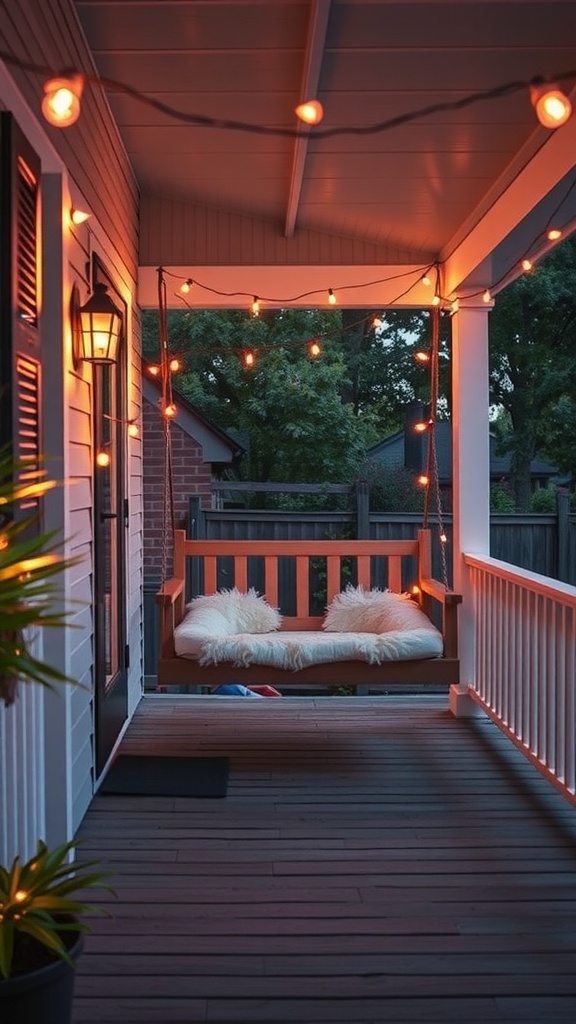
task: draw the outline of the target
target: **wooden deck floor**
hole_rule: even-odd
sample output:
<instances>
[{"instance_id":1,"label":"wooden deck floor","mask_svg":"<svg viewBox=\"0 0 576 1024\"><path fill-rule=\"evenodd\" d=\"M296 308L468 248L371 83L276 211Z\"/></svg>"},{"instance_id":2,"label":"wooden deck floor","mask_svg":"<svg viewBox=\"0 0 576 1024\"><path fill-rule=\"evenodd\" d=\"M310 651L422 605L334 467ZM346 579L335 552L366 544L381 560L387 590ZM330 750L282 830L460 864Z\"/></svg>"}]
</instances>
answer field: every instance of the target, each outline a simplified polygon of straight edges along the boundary
<instances>
[{"instance_id":1,"label":"wooden deck floor","mask_svg":"<svg viewBox=\"0 0 576 1024\"><path fill-rule=\"evenodd\" d=\"M124 752L228 754L232 760L228 797L218 800L96 796L80 832L85 854L100 857L111 872L118 898L109 900L112 917L94 920L78 970L74 1022L203 1022L373 1024L401 1022L565 1022L576 1018L576 814L488 721L454 720L442 698L291 698L257 701L159 696L144 699L124 741Z\"/></svg>"}]
</instances>

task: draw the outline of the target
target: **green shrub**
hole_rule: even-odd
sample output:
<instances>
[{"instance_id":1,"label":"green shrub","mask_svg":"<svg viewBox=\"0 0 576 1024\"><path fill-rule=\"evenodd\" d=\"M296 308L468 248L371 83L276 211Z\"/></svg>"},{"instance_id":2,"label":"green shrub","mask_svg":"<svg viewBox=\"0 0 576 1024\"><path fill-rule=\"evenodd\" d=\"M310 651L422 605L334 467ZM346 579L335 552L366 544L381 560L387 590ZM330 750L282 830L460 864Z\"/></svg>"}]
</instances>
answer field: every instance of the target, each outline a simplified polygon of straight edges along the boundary
<instances>
[{"instance_id":1,"label":"green shrub","mask_svg":"<svg viewBox=\"0 0 576 1024\"><path fill-rule=\"evenodd\" d=\"M490 511L494 513L513 513L516 511L514 498L513 495L505 483L499 483L490 485Z\"/></svg>"},{"instance_id":2,"label":"green shrub","mask_svg":"<svg viewBox=\"0 0 576 1024\"><path fill-rule=\"evenodd\" d=\"M530 511L534 513L545 514L552 514L556 512L557 505L556 492L556 488L551 487L537 489L532 495L530 505Z\"/></svg>"}]
</instances>

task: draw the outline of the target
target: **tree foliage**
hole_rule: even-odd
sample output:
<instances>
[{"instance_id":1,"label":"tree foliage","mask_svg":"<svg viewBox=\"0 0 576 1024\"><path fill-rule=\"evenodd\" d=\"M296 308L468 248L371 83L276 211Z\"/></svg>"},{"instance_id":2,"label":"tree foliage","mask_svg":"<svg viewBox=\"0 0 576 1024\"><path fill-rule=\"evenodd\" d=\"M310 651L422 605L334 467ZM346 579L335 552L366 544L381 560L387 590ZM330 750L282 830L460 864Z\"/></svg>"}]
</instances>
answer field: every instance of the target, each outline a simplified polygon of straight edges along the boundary
<instances>
[{"instance_id":1,"label":"tree foliage","mask_svg":"<svg viewBox=\"0 0 576 1024\"><path fill-rule=\"evenodd\" d=\"M530 506L530 462L539 453L565 471L576 471L573 438L576 424L576 242L572 237L557 247L528 274L515 281L498 296L490 318L490 372L491 400L506 411L510 428L500 431L501 449L511 452L513 485L517 511L527 511ZM507 419L501 418L501 427Z\"/></svg>"},{"instance_id":2,"label":"tree foliage","mask_svg":"<svg viewBox=\"0 0 576 1024\"><path fill-rule=\"evenodd\" d=\"M265 310L256 318L241 310L193 310L168 313L169 349L183 362L183 372L174 382L185 397L221 427L238 436L248 448L240 470L245 479L291 482L347 482L353 480L369 447L401 426L403 405L417 398L428 401L430 393L429 373L414 361L416 346L429 348L428 314L403 310L379 314L383 324L377 328L367 310ZM143 347L146 358L158 359L158 315L149 311L143 317ZM311 358L308 344L316 338L322 351L318 358ZM252 369L244 365L243 354L252 351L255 360ZM448 365L446 337L443 348L443 367Z\"/></svg>"}]
</instances>

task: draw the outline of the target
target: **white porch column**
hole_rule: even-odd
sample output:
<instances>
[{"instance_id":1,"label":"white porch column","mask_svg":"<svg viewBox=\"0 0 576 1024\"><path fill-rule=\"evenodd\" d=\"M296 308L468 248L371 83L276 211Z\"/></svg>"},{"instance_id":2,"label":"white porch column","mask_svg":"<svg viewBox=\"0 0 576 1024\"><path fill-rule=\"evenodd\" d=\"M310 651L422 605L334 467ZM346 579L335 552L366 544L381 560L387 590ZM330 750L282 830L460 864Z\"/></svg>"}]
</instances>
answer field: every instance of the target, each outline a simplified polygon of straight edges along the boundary
<instances>
[{"instance_id":1,"label":"white porch column","mask_svg":"<svg viewBox=\"0 0 576 1024\"><path fill-rule=\"evenodd\" d=\"M461 667L461 685L451 687L450 708L456 716L483 714L467 693L467 685L475 680L475 634L473 598L466 569L462 557L463 551L489 555L490 540L489 499L489 436L488 305L472 306L461 302L459 310L452 318L452 387L453 477L453 563L454 589L464 595L459 618L459 652Z\"/></svg>"}]
</instances>

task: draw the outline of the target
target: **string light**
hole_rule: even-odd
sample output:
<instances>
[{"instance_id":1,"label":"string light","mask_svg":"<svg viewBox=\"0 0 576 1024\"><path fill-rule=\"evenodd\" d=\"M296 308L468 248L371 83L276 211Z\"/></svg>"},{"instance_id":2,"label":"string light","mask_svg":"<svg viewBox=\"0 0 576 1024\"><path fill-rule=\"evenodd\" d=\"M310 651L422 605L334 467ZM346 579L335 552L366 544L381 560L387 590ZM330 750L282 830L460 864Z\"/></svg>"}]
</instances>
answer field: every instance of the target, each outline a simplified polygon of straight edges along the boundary
<instances>
[{"instance_id":1,"label":"string light","mask_svg":"<svg viewBox=\"0 0 576 1024\"><path fill-rule=\"evenodd\" d=\"M295 108L295 112L298 118L304 123L308 125L316 125L322 121L324 114L322 104L316 100L309 100L300 104Z\"/></svg>"},{"instance_id":2,"label":"string light","mask_svg":"<svg viewBox=\"0 0 576 1024\"><path fill-rule=\"evenodd\" d=\"M177 414L177 406L173 403L167 403L162 410L162 411L165 418L170 420L174 418Z\"/></svg>"},{"instance_id":3,"label":"string light","mask_svg":"<svg viewBox=\"0 0 576 1024\"><path fill-rule=\"evenodd\" d=\"M422 276L421 281L422 284L427 287L430 287L432 283L430 278L427 273Z\"/></svg>"},{"instance_id":4,"label":"string light","mask_svg":"<svg viewBox=\"0 0 576 1024\"><path fill-rule=\"evenodd\" d=\"M140 433L138 423L134 421L129 421L128 426L128 432L129 436L134 437L138 437Z\"/></svg>"},{"instance_id":5,"label":"string light","mask_svg":"<svg viewBox=\"0 0 576 1024\"><path fill-rule=\"evenodd\" d=\"M332 288L328 288L328 303L331 305L336 305L337 301L337 299Z\"/></svg>"},{"instance_id":6,"label":"string light","mask_svg":"<svg viewBox=\"0 0 576 1024\"><path fill-rule=\"evenodd\" d=\"M364 125L343 125L315 130L314 137L319 139L346 135L365 136L378 134L440 113L460 111L478 103L507 97L522 91L529 91L537 116L546 116L546 127L559 127L570 115L570 103L556 83L576 78L576 68L557 73L549 78L534 75L531 79L505 82L487 90L473 92L457 99L431 104L376 123ZM61 83L61 87L69 90L78 100L84 85L90 83L125 95L157 111L183 123L222 130L242 131L253 134L294 138L300 138L301 127L284 127L247 122L183 111L168 104L123 82L95 74L79 73L75 71L63 72L56 78L52 69L47 66L24 60L7 51L0 51L0 58L4 63L38 75L50 77L43 88L53 93L55 83ZM68 96L58 101L66 111L77 104ZM74 122L72 120L64 121L57 113L57 120L51 122L63 127ZM541 115L542 99L547 94L549 102L544 102L547 114ZM306 106L319 103L313 99L300 106Z\"/></svg>"},{"instance_id":7,"label":"string light","mask_svg":"<svg viewBox=\"0 0 576 1024\"><path fill-rule=\"evenodd\" d=\"M172 358L169 362L169 368L172 373L177 373L182 369L182 365L181 361L177 358Z\"/></svg>"},{"instance_id":8,"label":"string light","mask_svg":"<svg viewBox=\"0 0 576 1024\"><path fill-rule=\"evenodd\" d=\"M530 272L533 268L533 264L531 260L525 257L521 262L521 267L524 272Z\"/></svg>"},{"instance_id":9,"label":"string light","mask_svg":"<svg viewBox=\"0 0 576 1024\"><path fill-rule=\"evenodd\" d=\"M319 344L315 339L309 345L308 350L309 354L312 358L316 358L321 355L321 348Z\"/></svg>"},{"instance_id":10,"label":"string light","mask_svg":"<svg viewBox=\"0 0 576 1024\"><path fill-rule=\"evenodd\" d=\"M90 218L91 214L88 212L75 208L71 208L70 213L70 219L71 223L75 225L79 225L83 223Z\"/></svg>"},{"instance_id":11,"label":"string light","mask_svg":"<svg viewBox=\"0 0 576 1024\"><path fill-rule=\"evenodd\" d=\"M381 318L377 315L373 317L372 324L372 325L374 329L378 329L382 327L383 322Z\"/></svg>"},{"instance_id":12,"label":"string light","mask_svg":"<svg viewBox=\"0 0 576 1024\"><path fill-rule=\"evenodd\" d=\"M421 350L417 350L414 354L414 359L418 362L422 364L426 364L430 362L430 355L429 351Z\"/></svg>"},{"instance_id":13,"label":"string light","mask_svg":"<svg viewBox=\"0 0 576 1024\"><path fill-rule=\"evenodd\" d=\"M98 467L103 468L109 467L111 463L111 457L109 452L103 449L97 452L96 457L96 463Z\"/></svg>"},{"instance_id":14,"label":"string light","mask_svg":"<svg viewBox=\"0 0 576 1024\"><path fill-rule=\"evenodd\" d=\"M147 371L152 377L156 377L160 376L161 370L160 366L155 364L147 366Z\"/></svg>"},{"instance_id":15,"label":"string light","mask_svg":"<svg viewBox=\"0 0 576 1024\"><path fill-rule=\"evenodd\" d=\"M180 286L180 292L183 294L187 294L189 293L194 282L191 278L187 278Z\"/></svg>"},{"instance_id":16,"label":"string light","mask_svg":"<svg viewBox=\"0 0 576 1024\"><path fill-rule=\"evenodd\" d=\"M550 129L555 129L565 124L572 114L572 107L569 99L556 83L536 80L530 85L530 98L538 119L543 126Z\"/></svg>"},{"instance_id":17,"label":"string light","mask_svg":"<svg viewBox=\"0 0 576 1024\"><path fill-rule=\"evenodd\" d=\"M43 84L44 95L41 106L42 112L46 120L55 127L64 128L74 124L78 119L80 112L80 100L84 85L84 77L74 72L50 79Z\"/></svg>"},{"instance_id":18,"label":"string light","mask_svg":"<svg viewBox=\"0 0 576 1024\"><path fill-rule=\"evenodd\" d=\"M436 293L433 297L432 302L432 306L436 306L440 305L441 299L440 295Z\"/></svg>"},{"instance_id":19,"label":"string light","mask_svg":"<svg viewBox=\"0 0 576 1024\"><path fill-rule=\"evenodd\" d=\"M417 481L420 485L425 487L428 486L429 482L429 478L426 474L422 474L417 477Z\"/></svg>"},{"instance_id":20,"label":"string light","mask_svg":"<svg viewBox=\"0 0 576 1024\"><path fill-rule=\"evenodd\" d=\"M253 316L259 316L260 310L260 305L258 296L255 295L252 304L251 309Z\"/></svg>"},{"instance_id":21,"label":"string light","mask_svg":"<svg viewBox=\"0 0 576 1024\"><path fill-rule=\"evenodd\" d=\"M562 231L557 228L550 228L547 232L547 236L548 240L552 241L556 241L562 237Z\"/></svg>"},{"instance_id":22,"label":"string light","mask_svg":"<svg viewBox=\"0 0 576 1024\"><path fill-rule=\"evenodd\" d=\"M254 367L255 363L255 354L251 351L246 351L243 356L243 362L245 367L249 369Z\"/></svg>"}]
</instances>

